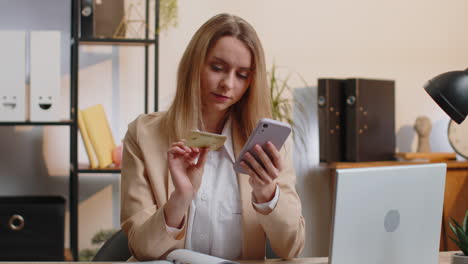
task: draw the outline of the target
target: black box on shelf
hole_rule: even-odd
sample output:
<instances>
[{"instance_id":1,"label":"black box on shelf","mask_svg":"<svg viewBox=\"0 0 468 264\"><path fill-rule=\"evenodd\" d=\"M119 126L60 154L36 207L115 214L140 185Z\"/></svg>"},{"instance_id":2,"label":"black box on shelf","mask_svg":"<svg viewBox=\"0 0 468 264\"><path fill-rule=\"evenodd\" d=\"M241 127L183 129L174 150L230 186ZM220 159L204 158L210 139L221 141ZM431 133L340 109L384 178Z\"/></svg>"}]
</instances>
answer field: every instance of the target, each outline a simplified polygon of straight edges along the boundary
<instances>
[{"instance_id":1,"label":"black box on shelf","mask_svg":"<svg viewBox=\"0 0 468 264\"><path fill-rule=\"evenodd\" d=\"M124 0L81 0L81 4L80 17L81 21L80 25L81 29L81 39L108 38L113 38L117 32L122 38L125 34L126 26L123 20L125 19Z\"/></svg>"},{"instance_id":2,"label":"black box on shelf","mask_svg":"<svg viewBox=\"0 0 468 264\"><path fill-rule=\"evenodd\" d=\"M65 210L65 198L58 196L12 196L10 197L0 197L0 261L64 261L64 232Z\"/></svg>"}]
</instances>

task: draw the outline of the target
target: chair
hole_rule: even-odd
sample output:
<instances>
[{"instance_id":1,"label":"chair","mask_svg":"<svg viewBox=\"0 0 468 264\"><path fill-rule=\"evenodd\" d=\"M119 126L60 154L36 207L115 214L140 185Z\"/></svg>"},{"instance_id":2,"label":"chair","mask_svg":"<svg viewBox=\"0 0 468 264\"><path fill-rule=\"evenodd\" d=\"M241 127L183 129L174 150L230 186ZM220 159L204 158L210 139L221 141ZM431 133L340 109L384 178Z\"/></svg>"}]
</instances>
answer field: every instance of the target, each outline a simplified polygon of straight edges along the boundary
<instances>
[{"instance_id":1,"label":"chair","mask_svg":"<svg viewBox=\"0 0 468 264\"><path fill-rule=\"evenodd\" d=\"M99 250L95 256L94 255L93 261L125 261L127 260L132 256L128 247L128 240L125 233L121 230L120 230L110 237Z\"/></svg>"},{"instance_id":2,"label":"chair","mask_svg":"<svg viewBox=\"0 0 468 264\"><path fill-rule=\"evenodd\" d=\"M271 246L271 244L268 238L266 238L266 259L275 259L279 258L273 250Z\"/></svg>"}]
</instances>

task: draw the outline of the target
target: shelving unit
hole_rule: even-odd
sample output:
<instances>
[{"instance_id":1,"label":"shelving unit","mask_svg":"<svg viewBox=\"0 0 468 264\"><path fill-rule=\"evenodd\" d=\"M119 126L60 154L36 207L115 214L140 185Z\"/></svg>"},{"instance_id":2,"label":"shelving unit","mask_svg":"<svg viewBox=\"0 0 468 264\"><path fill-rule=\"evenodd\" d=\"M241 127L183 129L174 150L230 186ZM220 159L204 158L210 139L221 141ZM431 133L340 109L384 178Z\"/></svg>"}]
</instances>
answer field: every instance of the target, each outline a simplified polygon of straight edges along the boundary
<instances>
[{"instance_id":1,"label":"shelving unit","mask_svg":"<svg viewBox=\"0 0 468 264\"><path fill-rule=\"evenodd\" d=\"M116 174L120 173L120 168L90 169L88 165L78 164L78 123L77 118L79 85L78 81L79 71L79 47L83 45L99 45L122 46L141 46L144 50L144 62L145 66L144 79L144 112L149 113L148 97L149 93L149 48L154 46L154 111L158 111L158 37L157 30L159 26L159 0L144 0L146 4L145 11L146 22L149 22L149 6L150 1L154 1L155 5L154 12L154 29L155 35L153 39L149 39L149 30L146 28L144 39L113 39L109 38L99 39L80 39L80 8L81 0L71 0L70 37L70 100L69 119L53 122L33 122L29 121L21 122L0 122L0 127L13 126L69 126L70 139L69 180L69 209L70 215L69 219L70 243L69 250L66 250L67 254L71 253L74 261L78 261L78 208L79 186L79 174Z\"/></svg>"},{"instance_id":2,"label":"shelving unit","mask_svg":"<svg viewBox=\"0 0 468 264\"><path fill-rule=\"evenodd\" d=\"M82 45L141 46L145 51L145 60L144 85L145 97L144 112L149 113L148 99L149 89L149 59L149 48L154 45L154 111L157 111L158 107L158 36L156 32L154 39L149 39L148 27L145 32L145 39L113 39L109 38L101 39L80 39L80 4L81 0L71 0L71 16L70 79L70 121L59 124L70 125L70 165L69 198L70 220L70 248L75 262L78 258L78 206L79 184L79 174L90 173L120 173L120 168L90 169L89 166L78 164L78 124L77 119L79 82L78 84L79 68L79 47ZM155 0L155 6L154 33L159 26L159 0ZM145 0L146 5L145 12L146 21L149 22L149 0Z\"/></svg>"}]
</instances>

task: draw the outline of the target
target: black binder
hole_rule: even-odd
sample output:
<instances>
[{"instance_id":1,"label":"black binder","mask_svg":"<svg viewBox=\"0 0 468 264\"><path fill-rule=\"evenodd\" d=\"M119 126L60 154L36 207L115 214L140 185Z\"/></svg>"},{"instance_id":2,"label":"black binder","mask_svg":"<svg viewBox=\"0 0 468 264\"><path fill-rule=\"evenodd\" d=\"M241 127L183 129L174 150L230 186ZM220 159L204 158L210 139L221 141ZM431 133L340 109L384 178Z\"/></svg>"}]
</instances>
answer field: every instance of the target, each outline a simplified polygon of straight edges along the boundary
<instances>
[{"instance_id":1,"label":"black binder","mask_svg":"<svg viewBox=\"0 0 468 264\"><path fill-rule=\"evenodd\" d=\"M345 88L346 81L339 79L326 79L322 78L318 80L318 108L319 130L319 144L320 162L331 162L344 161L345 155L345 112L344 114L345 106L344 102L345 94Z\"/></svg>"},{"instance_id":2,"label":"black binder","mask_svg":"<svg viewBox=\"0 0 468 264\"><path fill-rule=\"evenodd\" d=\"M387 80L357 79L348 79L346 83L346 161L360 162L365 161L373 161L394 160L395 144L395 81Z\"/></svg>"}]
</instances>

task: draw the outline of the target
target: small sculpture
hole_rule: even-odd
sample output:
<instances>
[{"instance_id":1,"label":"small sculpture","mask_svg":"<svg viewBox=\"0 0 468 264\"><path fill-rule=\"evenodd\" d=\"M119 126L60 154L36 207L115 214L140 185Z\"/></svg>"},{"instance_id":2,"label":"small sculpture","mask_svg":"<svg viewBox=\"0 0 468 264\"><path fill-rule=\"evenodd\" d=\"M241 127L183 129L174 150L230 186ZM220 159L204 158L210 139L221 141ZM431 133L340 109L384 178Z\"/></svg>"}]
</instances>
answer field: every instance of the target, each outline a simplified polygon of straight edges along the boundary
<instances>
[{"instance_id":1,"label":"small sculpture","mask_svg":"<svg viewBox=\"0 0 468 264\"><path fill-rule=\"evenodd\" d=\"M414 128L418 136L418 139L417 152L422 152L426 153L431 152L430 141L429 141L432 128L431 120L428 117L424 116L419 116L416 120L414 126Z\"/></svg>"}]
</instances>

